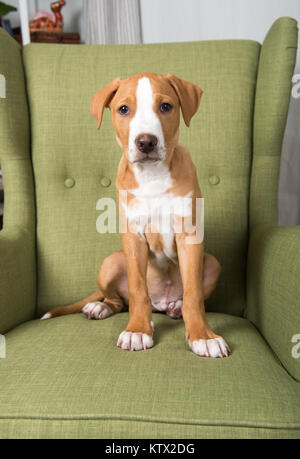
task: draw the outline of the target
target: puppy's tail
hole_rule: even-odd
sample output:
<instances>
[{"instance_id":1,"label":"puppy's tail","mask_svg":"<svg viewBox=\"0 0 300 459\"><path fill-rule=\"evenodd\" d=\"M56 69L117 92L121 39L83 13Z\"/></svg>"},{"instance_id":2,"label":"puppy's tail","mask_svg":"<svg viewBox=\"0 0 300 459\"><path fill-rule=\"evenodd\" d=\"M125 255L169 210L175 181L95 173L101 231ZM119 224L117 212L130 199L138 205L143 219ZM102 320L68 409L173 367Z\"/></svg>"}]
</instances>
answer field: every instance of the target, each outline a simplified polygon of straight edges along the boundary
<instances>
[{"instance_id":1,"label":"puppy's tail","mask_svg":"<svg viewBox=\"0 0 300 459\"><path fill-rule=\"evenodd\" d=\"M42 316L41 319L42 320L50 319L51 318L60 316L70 314L80 313L82 309L87 303L92 302L100 301L105 297L99 289L98 291L92 294L86 298L73 304L56 308L51 310Z\"/></svg>"}]
</instances>

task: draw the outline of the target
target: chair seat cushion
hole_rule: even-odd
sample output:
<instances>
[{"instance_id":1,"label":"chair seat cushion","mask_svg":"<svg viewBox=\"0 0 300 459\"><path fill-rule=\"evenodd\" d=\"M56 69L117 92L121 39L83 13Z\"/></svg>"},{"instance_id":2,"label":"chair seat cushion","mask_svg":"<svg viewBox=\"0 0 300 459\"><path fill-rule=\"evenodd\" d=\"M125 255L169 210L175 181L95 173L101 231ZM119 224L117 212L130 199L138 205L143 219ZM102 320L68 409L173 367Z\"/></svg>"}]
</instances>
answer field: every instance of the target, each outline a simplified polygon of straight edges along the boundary
<instances>
[{"instance_id":1,"label":"chair seat cushion","mask_svg":"<svg viewBox=\"0 0 300 459\"><path fill-rule=\"evenodd\" d=\"M135 352L120 350L116 345L117 337L127 324L128 313L122 313L101 321L89 321L82 314L61 317L45 321L36 320L23 324L6 335L7 357L0 360L0 437L87 438L155 438L256 437L300 437L300 385L290 377L254 326L245 319L217 313L208 314L209 323L216 333L222 334L231 346L233 352L230 357L223 359L200 358L190 351L184 337L184 325L182 320L175 321L162 314L153 314L155 346L151 350Z\"/></svg>"}]
</instances>

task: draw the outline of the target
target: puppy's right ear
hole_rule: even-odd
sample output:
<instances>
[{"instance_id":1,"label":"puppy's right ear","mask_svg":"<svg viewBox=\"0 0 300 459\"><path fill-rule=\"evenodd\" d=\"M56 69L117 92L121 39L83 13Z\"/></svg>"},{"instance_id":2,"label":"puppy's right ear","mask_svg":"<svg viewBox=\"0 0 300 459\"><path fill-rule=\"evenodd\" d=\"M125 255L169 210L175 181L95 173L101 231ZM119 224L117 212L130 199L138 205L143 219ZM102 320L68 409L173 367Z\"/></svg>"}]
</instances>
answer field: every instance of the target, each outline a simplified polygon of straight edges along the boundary
<instances>
[{"instance_id":1,"label":"puppy's right ear","mask_svg":"<svg viewBox=\"0 0 300 459\"><path fill-rule=\"evenodd\" d=\"M120 86L121 78L116 78L105 86L105 87L98 91L92 98L90 105L90 110L93 115L96 119L98 124L97 125L98 130L101 125L103 115L104 107L108 107L113 97Z\"/></svg>"}]
</instances>

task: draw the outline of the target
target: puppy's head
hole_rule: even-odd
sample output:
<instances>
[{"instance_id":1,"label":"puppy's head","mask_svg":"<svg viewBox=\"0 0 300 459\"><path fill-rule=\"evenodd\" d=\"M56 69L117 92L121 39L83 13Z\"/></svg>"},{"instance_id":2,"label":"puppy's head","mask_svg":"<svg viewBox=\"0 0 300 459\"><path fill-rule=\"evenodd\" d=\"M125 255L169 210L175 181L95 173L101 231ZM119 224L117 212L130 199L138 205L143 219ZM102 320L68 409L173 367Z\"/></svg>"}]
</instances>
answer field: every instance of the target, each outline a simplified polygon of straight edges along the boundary
<instances>
[{"instance_id":1,"label":"puppy's head","mask_svg":"<svg viewBox=\"0 0 300 459\"><path fill-rule=\"evenodd\" d=\"M94 95L92 99L90 108L100 127L104 108L109 107L111 111L113 124L117 140L129 162L147 164L165 160L171 155L178 142L180 113L181 106L184 122L188 127L191 119L198 109L202 92L199 87L189 82L182 80L171 74L164 76L151 73L143 73L124 79L116 78Z\"/></svg>"}]
</instances>

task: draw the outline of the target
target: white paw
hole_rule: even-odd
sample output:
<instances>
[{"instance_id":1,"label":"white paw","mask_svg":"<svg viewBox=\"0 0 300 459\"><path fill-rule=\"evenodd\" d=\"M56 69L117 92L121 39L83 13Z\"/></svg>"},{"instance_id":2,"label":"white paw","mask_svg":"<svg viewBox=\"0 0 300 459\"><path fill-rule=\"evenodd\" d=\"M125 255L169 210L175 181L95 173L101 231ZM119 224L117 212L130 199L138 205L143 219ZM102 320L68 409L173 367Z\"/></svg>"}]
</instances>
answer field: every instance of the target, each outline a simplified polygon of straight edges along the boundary
<instances>
[{"instance_id":1,"label":"white paw","mask_svg":"<svg viewBox=\"0 0 300 459\"><path fill-rule=\"evenodd\" d=\"M189 345L192 351L196 354L203 357L219 358L226 357L231 353L231 351L225 340L221 337L207 340L202 339L193 341L191 344L189 341Z\"/></svg>"},{"instance_id":2,"label":"white paw","mask_svg":"<svg viewBox=\"0 0 300 459\"><path fill-rule=\"evenodd\" d=\"M144 333L136 333L124 331L120 335L116 345L124 350L133 350L131 351L145 350L152 347L154 343L152 337ZM153 322L151 322L152 329L154 330Z\"/></svg>"},{"instance_id":3,"label":"white paw","mask_svg":"<svg viewBox=\"0 0 300 459\"><path fill-rule=\"evenodd\" d=\"M82 313L86 315L88 319L92 319L99 320L106 318L110 316L114 313L110 307L106 304L98 301L98 302L87 303L82 309Z\"/></svg>"},{"instance_id":4,"label":"white paw","mask_svg":"<svg viewBox=\"0 0 300 459\"><path fill-rule=\"evenodd\" d=\"M166 312L168 316L174 319L178 319L182 317L182 300L177 300L176 302L172 302L168 304L167 310Z\"/></svg>"}]
</instances>

